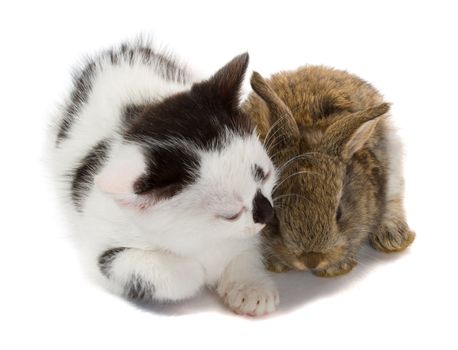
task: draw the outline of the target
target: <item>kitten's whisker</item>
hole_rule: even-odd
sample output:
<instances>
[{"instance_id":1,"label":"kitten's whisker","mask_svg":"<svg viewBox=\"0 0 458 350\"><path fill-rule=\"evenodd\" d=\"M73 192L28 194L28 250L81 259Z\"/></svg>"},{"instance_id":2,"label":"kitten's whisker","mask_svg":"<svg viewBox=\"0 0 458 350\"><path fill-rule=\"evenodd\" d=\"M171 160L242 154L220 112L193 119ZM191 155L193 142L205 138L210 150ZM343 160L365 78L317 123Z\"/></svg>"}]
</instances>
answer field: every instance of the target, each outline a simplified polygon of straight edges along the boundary
<instances>
[{"instance_id":1,"label":"kitten's whisker","mask_svg":"<svg viewBox=\"0 0 458 350\"><path fill-rule=\"evenodd\" d=\"M270 145L269 146L266 150L269 155L271 151L275 149L275 147L281 143L286 137L286 135L282 134L281 134L275 139L277 140L274 144Z\"/></svg>"},{"instance_id":2,"label":"kitten's whisker","mask_svg":"<svg viewBox=\"0 0 458 350\"><path fill-rule=\"evenodd\" d=\"M271 133L273 134L269 136L269 140L268 138L265 143L264 142L265 147L269 147L270 143L274 141L275 141L276 137L281 130L287 125L285 124L281 124L283 125L279 125L276 129L275 132Z\"/></svg>"},{"instance_id":3,"label":"kitten's whisker","mask_svg":"<svg viewBox=\"0 0 458 350\"><path fill-rule=\"evenodd\" d=\"M276 127L278 123L282 121L286 116L286 115L280 118L275 122L272 124L267 133L265 137L264 138L263 143L266 144L266 142L268 139L270 132L272 132L272 130Z\"/></svg>"},{"instance_id":4,"label":"kitten's whisker","mask_svg":"<svg viewBox=\"0 0 458 350\"><path fill-rule=\"evenodd\" d=\"M307 200L309 200L310 199L302 195L294 193L288 193L290 194L280 195L276 197L275 196L274 203L280 199L283 198L283 200L281 201L282 203L284 199L285 198L295 196L303 198Z\"/></svg>"},{"instance_id":5,"label":"kitten's whisker","mask_svg":"<svg viewBox=\"0 0 458 350\"><path fill-rule=\"evenodd\" d=\"M264 139L264 144L267 145L278 131L288 125L286 124L288 123L284 123L281 125L279 125L279 122L285 121L288 116L288 114L286 113L276 121L269 130L268 133L268 134L275 128L273 127L277 127L277 129L274 134L272 134L269 138L267 134L265 138ZM293 111L296 112L298 108L297 108Z\"/></svg>"},{"instance_id":6,"label":"kitten's whisker","mask_svg":"<svg viewBox=\"0 0 458 350\"><path fill-rule=\"evenodd\" d=\"M284 113L282 117L275 121L269 129L265 137L264 138L263 143L266 144L268 140L269 136L269 135L279 123L286 119L289 115L288 113ZM301 106L297 106L293 109L290 109L291 113L294 119L294 114L299 110Z\"/></svg>"},{"instance_id":7,"label":"kitten's whisker","mask_svg":"<svg viewBox=\"0 0 458 350\"><path fill-rule=\"evenodd\" d=\"M289 115L288 113L284 113L282 116L275 121L267 132L266 136L264 137L264 141L268 140L269 134L278 124L286 119ZM292 111L291 112L292 114L296 113L299 108L299 106L298 106Z\"/></svg>"},{"instance_id":8,"label":"kitten's whisker","mask_svg":"<svg viewBox=\"0 0 458 350\"><path fill-rule=\"evenodd\" d=\"M285 193L287 194L280 195L273 198L271 199L275 202L278 199L283 197L295 195L301 195L297 193Z\"/></svg>"},{"instance_id":9,"label":"kitten's whisker","mask_svg":"<svg viewBox=\"0 0 458 350\"><path fill-rule=\"evenodd\" d=\"M283 150L280 150L278 151L272 155L270 155L270 158L273 160L275 160L275 157Z\"/></svg>"},{"instance_id":10,"label":"kitten's whisker","mask_svg":"<svg viewBox=\"0 0 458 350\"><path fill-rule=\"evenodd\" d=\"M280 166L278 169L280 172L289 164L294 161L302 159L307 159L311 157L311 155L318 153L320 152L315 152L311 151L309 152L303 153L295 156L291 158Z\"/></svg>"},{"instance_id":11,"label":"kitten's whisker","mask_svg":"<svg viewBox=\"0 0 458 350\"><path fill-rule=\"evenodd\" d=\"M292 177L297 175L306 173L313 174L318 174L318 173L306 170L302 171L299 171L287 176L286 178L285 178L279 183L274 186L273 192L274 192L287 180Z\"/></svg>"}]
</instances>

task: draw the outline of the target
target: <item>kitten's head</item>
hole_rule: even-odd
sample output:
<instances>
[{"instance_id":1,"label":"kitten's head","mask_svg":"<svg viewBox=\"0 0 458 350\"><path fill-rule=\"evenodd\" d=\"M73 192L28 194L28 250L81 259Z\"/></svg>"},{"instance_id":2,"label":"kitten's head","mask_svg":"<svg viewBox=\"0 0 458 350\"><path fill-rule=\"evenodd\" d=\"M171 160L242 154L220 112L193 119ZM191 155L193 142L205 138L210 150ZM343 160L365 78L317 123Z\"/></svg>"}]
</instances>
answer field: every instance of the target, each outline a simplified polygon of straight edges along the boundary
<instances>
[{"instance_id":1,"label":"kitten's head","mask_svg":"<svg viewBox=\"0 0 458 350\"><path fill-rule=\"evenodd\" d=\"M187 91L176 94L156 103L139 108L138 115L130 118L124 136L124 143L114 150L108 163L95 180L100 190L108 194L147 230L167 232L177 231L217 236L256 234L273 215L271 192L276 180L276 172L248 117L240 110L240 91L248 63L248 53L235 57L208 80L195 84Z\"/></svg>"}]
</instances>

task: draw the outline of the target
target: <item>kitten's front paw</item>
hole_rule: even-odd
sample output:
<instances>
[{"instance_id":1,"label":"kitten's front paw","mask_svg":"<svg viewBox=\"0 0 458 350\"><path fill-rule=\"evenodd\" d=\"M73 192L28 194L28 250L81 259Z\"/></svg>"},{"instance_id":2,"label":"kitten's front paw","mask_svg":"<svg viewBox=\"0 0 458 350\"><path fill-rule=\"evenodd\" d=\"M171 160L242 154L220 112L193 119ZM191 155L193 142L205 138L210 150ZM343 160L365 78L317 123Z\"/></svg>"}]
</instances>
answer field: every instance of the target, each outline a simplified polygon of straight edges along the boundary
<instances>
[{"instance_id":1,"label":"kitten's front paw","mask_svg":"<svg viewBox=\"0 0 458 350\"><path fill-rule=\"evenodd\" d=\"M253 316L261 316L273 312L279 304L279 295L277 289L272 285L241 283L235 282L220 292L220 293L226 305L237 314Z\"/></svg>"}]
</instances>

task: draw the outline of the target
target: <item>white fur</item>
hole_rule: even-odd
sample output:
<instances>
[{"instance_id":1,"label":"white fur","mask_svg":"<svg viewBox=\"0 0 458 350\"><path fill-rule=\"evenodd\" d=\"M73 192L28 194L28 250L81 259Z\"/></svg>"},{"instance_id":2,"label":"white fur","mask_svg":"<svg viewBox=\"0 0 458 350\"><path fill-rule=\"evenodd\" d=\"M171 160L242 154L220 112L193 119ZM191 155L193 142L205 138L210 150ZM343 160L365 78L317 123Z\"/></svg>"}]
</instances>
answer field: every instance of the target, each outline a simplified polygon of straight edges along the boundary
<instances>
[{"instance_id":1,"label":"white fur","mask_svg":"<svg viewBox=\"0 0 458 350\"><path fill-rule=\"evenodd\" d=\"M110 158L108 162L100 173L95 176L95 183L99 189L108 194L117 195L129 195L132 191L131 187L137 178L145 172L145 161L141 152L136 145L126 145L116 144L117 148L111 151Z\"/></svg>"},{"instance_id":2,"label":"white fur","mask_svg":"<svg viewBox=\"0 0 458 350\"><path fill-rule=\"evenodd\" d=\"M260 229L264 226L254 223L251 211L253 198L259 186L252 176L252 165L257 164L273 174L260 189L271 202L271 192L276 178L272 163L255 134L245 137L228 134L224 148L210 151L198 150L201 158L200 174L196 182L172 198L151 204L140 210L137 206L124 206L117 195L134 200L138 196L133 193L133 181L141 175L145 167L139 150L134 146L123 143L119 135L121 111L125 104L155 101L184 90L189 89L189 85L167 81L160 77L154 67L140 62L130 65L126 62L113 66L108 60L97 64L97 74L88 100L81 110L66 139L52 151L53 167L68 214L76 232L75 236L91 274L100 282L117 293L121 293L130 276L136 275L154 285L154 297L159 300L179 300L192 297L205 285L214 287L228 305L237 312L256 315L273 311L278 303L278 293L262 266L258 249ZM82 213L78 213L71 202L69 174L94 145L106 138L111 140L109 159L104 167L96 176L96 182L84 200ZM102 274L97 265L98 257L108 249L118 247L132 248L120 252L113 263L109 280ZM241 217L234 222L223 219L243 209ZM178 139L169 142L184 142Z\"/></svg>"},{"instance_id":3,"label":"white fur","mask_svg":"<svg viewBox=\"0 0 458 350\"><path fill-rule=\"evenodd\" d=\"M387 125L389 129L386 133L386 144L389 163L388 164L387 187L387 200L402 198L404 189L403 170L402 166L403 148L402 142L395 127L392 124L391 118L388 118Z\"/></svg>"},{"instance_id":4,"label":"white fur","mask_svg":"<svg viewBox=\"0 0 458 350\"><path fill-rule=\"evenodd\" d=\"M134 103L141 104L149 101L161 99L181 91L187 90L190 86L183 84L167 81L158 74L155 67L141 62L132 65L126 61L122 61L113 66L107 59L97 62L94 84L87 102L83 106L70 130L69 137L63 142L62 146L56 149L57 154L53 156L56 174L63 174L73 167L83 155L87 153L94 144L103 139L117 137L117 133L120 127L120 119L123 106Z\"/></svg>"}]
</instances>

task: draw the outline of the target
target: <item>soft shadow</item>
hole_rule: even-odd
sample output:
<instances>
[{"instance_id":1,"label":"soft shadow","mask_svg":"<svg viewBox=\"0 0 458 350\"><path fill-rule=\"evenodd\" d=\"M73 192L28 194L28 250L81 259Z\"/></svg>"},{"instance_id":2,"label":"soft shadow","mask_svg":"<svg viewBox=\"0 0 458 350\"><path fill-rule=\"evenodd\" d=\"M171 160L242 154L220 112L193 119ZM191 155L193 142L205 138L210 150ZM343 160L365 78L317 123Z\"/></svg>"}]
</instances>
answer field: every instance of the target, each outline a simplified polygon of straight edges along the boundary
<instances>
[{"instance_id":1,"label":"soft shadow","mask_svg":"<svg viewBox=\"0 0 458 350\"><path fill-rule=\"evenodd\" d=\"M387 254L376 251L367 245L364 245L358 255L358 265L348 274L336 277L328 278L318 277L309 272L291 271L287 273L273 274L275 280L279 289L281 302L279 309L272 316L279 315L290 312L302 306L319 298L327 297L337 293L357 282L364 279L370 273L375 272L376 267L381 264L385 264L394 262L402 257L406 253L393 253Z\"/></svg>"},{"instance_id":2,"label":"soft shadow","mask_svg":"<svg viewBox=\"0 0 458 350\"><path fill-rule=\"evenodd\" d=\"M217 310L222 308L219 298L216 294L204 288L198 295L191 299L179 302L170 302L146 303L131 301L127 301L143 311L150 312L165 316L182 316L210 312Z\"/></svg>"},{"instance_id":3,"label":"soft shadow","mask_svg":"<svg viewBox=\"0 0 458 350\"><path fill-rule=\"evenodd\" d=\"M326 297L337 293L352 285L358 281L362 280L380 264L392 263L401 258L409 252L388 254L377 252L365 244L358 255L358 265L349 273L342 276L330 278L323 278L317 277L309 272L304 272L292 271L285 273L271 274L275 281L279 289L281 302L278 310L269 317L273 317L288 313L302 306L319 298ZM221 312L230 315L232 314L222 303L218 296L214 292L207 290L203 290L200 294L193 299L177 303L134 304L144 311L151 312L167 316L182 316L186 315L210 312Z\"/></svg>"}]
</instances>

